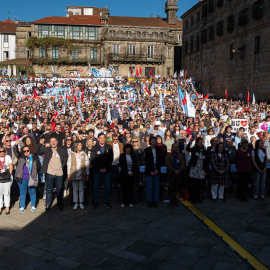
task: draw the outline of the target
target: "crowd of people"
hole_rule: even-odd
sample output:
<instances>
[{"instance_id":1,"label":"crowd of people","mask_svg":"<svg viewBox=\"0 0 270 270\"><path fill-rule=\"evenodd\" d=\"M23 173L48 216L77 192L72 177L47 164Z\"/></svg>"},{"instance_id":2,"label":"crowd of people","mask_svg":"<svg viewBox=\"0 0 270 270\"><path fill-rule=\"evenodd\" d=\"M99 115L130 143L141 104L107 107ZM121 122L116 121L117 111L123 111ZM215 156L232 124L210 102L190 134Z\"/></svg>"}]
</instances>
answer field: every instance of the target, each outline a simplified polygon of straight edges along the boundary
<instances>
[{"instance_id":1,"label":"crowd of people","mask_svg":"<svg viewBox=\"0 0 270 270\"><path fill-rule=\"evenodd\" d=\"M100 195L102 186L104 207L111 208L111 188L117 186L120 200L120 207L131 206L139 202L141 189L145 186L147 207L158 207L161 197L161 184L167 183L170 206L178 205L178 193L195 203L202 203L202 194L207 191L212 202L225 202L226 190L233 190L233 183L237 183L235 192L239 201L248 201L249 193L254 200L265 199L268 162L270 158L270 136L267 128L263 128L270 120L270 105L264 102L251 104L241 100L230 100L215 98L204 100L196 90L192 79L178 78L154 78L142 80L106 80L84 79L30 78L26 77L4 78L0 80L1 101L0 99L0 212L10 213L12 197L19 198L19 214L26 210L27 192L30 196L31 211L36 212L38 191L44 185L45 210L49 211L56 196L58 209L63 210L63 199L70 191L73 201L73 209L84 209L86 202L90 199L95 210L100 204ZM195 116L190 117L179 100L178 91L179 87L189 96L196 110ZM238 119L246 119L248 124L235 130L230 123ZM164 104L160 104L161 92ZM204 103L206 107L202 109Z\"/></svg>"}]
</instances>

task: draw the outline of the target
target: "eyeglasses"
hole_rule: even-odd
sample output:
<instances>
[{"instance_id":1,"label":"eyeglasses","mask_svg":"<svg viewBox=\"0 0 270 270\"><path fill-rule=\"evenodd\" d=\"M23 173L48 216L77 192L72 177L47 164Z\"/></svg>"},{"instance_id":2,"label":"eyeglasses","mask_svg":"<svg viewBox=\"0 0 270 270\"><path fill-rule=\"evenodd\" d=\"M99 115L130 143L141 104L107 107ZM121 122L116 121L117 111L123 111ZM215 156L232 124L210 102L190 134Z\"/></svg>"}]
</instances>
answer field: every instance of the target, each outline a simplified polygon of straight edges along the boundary
<instances>
[{"instance_id":1,"label":"eyeglasses","mask_svg":"<svg viewBox=\"0 0 270 270\"><path fill-rule=\"evenodd\" d=\"M67 139L67 141L72 141L72 139Z\"/></svg>"},{"instance_id":2,"label":"eyeglasses","mask_svg":"<svg viewBox=\"0 0 270 270\"><path fill-rule=\"evenodd\" d=\"M127 133L125 134L129 134L131 133Z\"/></svg>"},{"instance_id":3,"label":"eyeglasses","mask_svg":"<svg viewBox=\"0 0 270 270\"><path fill-rule=\"evenodd\" d=\"M4 150L0 150L0 153L5 153L5 151Z\"/></svg>"},{"instance_id":4,"label":"eyeglasses","mask_svg":"<svg viewBox=\"0 0 270 270\"><path fill-rule=\"evenodd\" d=\"M133 141L133 143L137 142L139 141Z\"/></svg>"},{"instance_id":5,"label":"eyeglasses","mask_svg":"<svg viewBox=\"0 0 270 270\"><path fill-rule=\"evenodd\" d=\"M51 131L51 129L47 129L47 131Z\"/></svg>"},{"instance_id":6,"label":"eyeglasses","mask_svg":"<svg viewBox=\"0 0 270 270\"><path fill-rule=\"evenodd\" d=\"M30 150L25 150L22 152L26 153L31 151Z\"/></svg>"},{"instance_id":7,"label":"eyeglasses","mask_svg":"<svg viewBox=\"0 0 270 270\"><path fill-rule=\"evenodd\" d=\"M11 142L11 140L7 140L4 142Z\"/></svg>"},{"instance_id":8,"label":"eyeglasses","mask_svg":"<svg viewBox=\"0 0 270 270\"><path fill-rule=\"evenodd\" d=\"M118 139L113 139L113 141L118 141Z\"/></svg>"}]
</instances>

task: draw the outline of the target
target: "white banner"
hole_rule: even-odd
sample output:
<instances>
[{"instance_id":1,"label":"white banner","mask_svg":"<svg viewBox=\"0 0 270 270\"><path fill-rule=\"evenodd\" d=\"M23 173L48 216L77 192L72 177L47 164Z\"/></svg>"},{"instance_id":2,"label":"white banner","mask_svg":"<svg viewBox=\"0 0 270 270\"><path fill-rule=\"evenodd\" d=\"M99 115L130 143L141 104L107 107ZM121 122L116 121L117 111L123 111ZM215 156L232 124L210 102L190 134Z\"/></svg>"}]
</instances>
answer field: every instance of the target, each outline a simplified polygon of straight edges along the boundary
<instances>
[{"instance_id":1,"label":"white banner","mask_svg":"<svg viewBox=\"0 0 270 270\"><path fill-rule=\"evenodd\" d=\"M249 127L248 120L246 119L232 119L231 121L230 119L230 124L232 127L232 131L233 133L237 133L237 132L241 126L242 127L244 128L244 132L247 133L249 129Z\"/></svg>"}]
</instances>

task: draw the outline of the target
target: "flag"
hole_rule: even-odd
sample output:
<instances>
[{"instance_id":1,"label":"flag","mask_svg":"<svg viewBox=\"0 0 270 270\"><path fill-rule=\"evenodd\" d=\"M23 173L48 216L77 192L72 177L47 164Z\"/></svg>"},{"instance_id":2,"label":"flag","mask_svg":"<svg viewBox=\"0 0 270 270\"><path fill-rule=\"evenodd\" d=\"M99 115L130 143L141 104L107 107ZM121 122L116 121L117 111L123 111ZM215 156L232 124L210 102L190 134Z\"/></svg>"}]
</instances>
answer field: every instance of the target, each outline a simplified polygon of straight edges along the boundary
<instances>
[{"instance_id":1,"label":"flag","mask_svg":"<svg viewBox=\"0 0 270 270\"><path fill-rule=\"evenodd\" d=\"M255 104L255 96L253 91L253 93L252 106L256 105Z\"/></svg>"},{"instance_id":2,"label":"flag","mask_svg":"<svg viewBox=\"0 0 270 270\"><path fill-rule=\"evenodd\" d=\"M130 74L133 75L133 70L131 66L130 70Z\"/></svg>"},{"instance_id":3,"label":"flag","mask_svg":"<svg viewBox=\"0 0 270 270\"><path fill-rule=\"evenodd\" d=\"M141 64L139 67L139 72L141 76L142 73Z\"/></svg>"},{"instance_id":4,"label":"flag","mask_svg":"<svg viewBox=\"0 0 270 270\"><path fill-rule=\"evenodd\" d=\"M93 68L92 69L92 75L95 77L99 77L99 70L97 70Z\"/></svg>"},{"instance_id":5,"label":"flag","mask_svg":"<svg viewBox=\"0 0 270 270\"><path fill-rule=\"evenodd\" d=\"M183 92L180 87L179 85L178 88L178 98L179 104L182 108L182 110L183 110L186 115L187 113L187 101L185 96Z\"/></svg>"},{"instance_id":6,"label":"flag","mask_svg":"<svg viewBox=\"0 0 270 270\"><path fill-rule=\"evenodd\" d=\"M202 99L209 99L209 94L208 94Z\"/></svg>"},{"instance_id":7,"label":"flag","mask_svg":"<svg viewBox=\"0 0 270 270\"><path fill-rule=\"evenodd\" d=\"M165 114L165 107L162 94L161 95L161 91L160 90L159 104L161 107L162 114Z\"/></svg>"},{"instance_id":8,"label":"flag","mask_svg":"<svg viewBox=\"0 0 270 270\"><path fill-rule=\"evenodd\" d=\"M185 74L184 75L186 79L187 77L187 70L185 70Z\"/></svg>"},{"instance_id":9,"label":"flag","mask_svg":"<svg viewBox=\"0 0 270 270\"><path fill-rule=\"evenodd\" d=\"M52 112L52 107L50 99L49 100L49 107Z\"/></svg>"},{"instance_id":10,"label":"flag","mask_svg":"<svg viewBox=\"0 0 270 270\"><path fill-rule=\"evenodd\" d=\"M227 100L228 95L227 90L226 88L225 90L225 99Z\"/></svg>"},{"instance_id":11,"label":"flag","mask_svg":"<svg viewBox=\"0 0 270 270\"><path fill-rule=\"evenodd\" d=\"M250 100L250 96L249 91L248 89L247 97L247 101L249 104Z\"/></svg>"},{"instance_id":12,"label":"flag","mask_svg":"<svg viewBox=\"0 0 270 270\"><path fill-rule=\"evenodd\" d=\"M78 106L78 110L81 117L84 122L84 117L81 109L80 104Z\"/></svg>"},{"instance_id":13,"label":"flag","mask_svg":"<svg viewBox=\"0 0 270 270\"><path fill-rule=\"evenodd\" d=\"M153 73L154 69L153 66L152 68L148 75L149 76Z\"/></svg>"},{"instance_id":14,"label":"flag","mask_svg":"<svg viewBox=\"0 0 270 270\"><path fill-rule=\"evenodd\" d=\"M187 113L188 117L194 117L195 119L196 110L190 99L190 97L188 93L186 91L186 97L187 109Z\"/></svg>"},{"instance_id":15,"label":"flag","mask_svg":"<svg viewBox=\"0 0 270 270\"><path fill-rule=\"evenodd\" d=\"M174 74L173 78L177 78L177 70Z\"/></svg>"},{"instance_id":16,"label":"flag","mask_svg":"<svg viewBox=\"0 0 270 270\"><path fill-rule=\"evenodd\" d=\"M77 103L77 96L75 95L73 99L74 99L75 106Z\"/></svg>"},{"instance_id":17,"label":"flag","mask_svg":"<svg viewBox=\"0 0 270 270\"><path fill-rule=\"evenodd\" d=\"M4 66L2 70L2 75L4 76L6 71L7 71L6 67Z\"/></svg>"},{"instance_id":18,"label":"flag","mask_svg":"<svg viewBox=\"0 0 270 270\"><path fill-rule=\"evenodd\" d=\"M54 74L55 72L55 70L52 64L51 63L51 68L53 72Z\"/></svg>"},{"instance_id":19,"label":"flag","mask_svg":"<svg viewBox=\"0 0 270 270\"><path fill-rule=\"evenodd\" d=\"M37 92L35 87L33 94L34 94L34 98L38 97L37 96Z\"/></svg>"},{"instance_id":20,"label":"flag","mask_svg":"<svg viewBox=\"0 0 270 270\"><path fill-rule=\"evenodd\" d=\"M205 99L202 107L202 111L206 114L207 112L206 101Z\"/></svg>"},{"instance_id":21,"label":"flag","mask_svg":"<svg viewBox=\"0 0 270 270\"><path fill-rule=\"evenodd\" d=\"M109 64L108 67L109 65L109 70L113 72L115 72L115 71L112 65Z\"/></svg>"},{"instance_id":22,"label":"flag","mask_svg":"<svg viewBox=\"0 0 270 270\"><path fill-rule=\"evenodd\" d=\"M65 106L61 109L60 114L65 114L66 110L66 105L63 105Z\"/></svg>"},{"instance_id":23,"label":"flag","mask_svg":"<svg viewBox=\"0 0 270 270\"><path fill-rule=\"evenodd\" d=\"M81 96L81 100L83 103L84 99L84 92L82 92Z\"/></svg>"},{"instance_id":24,"label":"flag","mask_svg":"<svg viewBox=\"0 0 270 270\"><path fill-rule=\"evenodd\" d=\"M107 108L107 122L109 122L110 124L111 120L111 115L110 110L109 103L108 101Z\"/></svg>"},{"instance_id":25,"label":"flag","mask_svg":"<svg viewBox=\"0 0 270 270\"><path fill-rule=\"evenodd\" d=\"M140 74L139 73L139 69L140 68L136 67L136 75L138 78Z\"/></svg>"},{"instance_id":26,"label":"flag","mask_svg":"<svg viewBox=\"0 0 270 270\"><path fill-rule=\"evenodd\" d=\"M180 70L179 78L180 77L184 77L184 70Z\"/></svg>"},{"instance_id":27,"label":"flag","mask_svg":"<svg viewBox=\"0 0 270 270\"><path fill-rule=\"evenodd\" d=\"M91 71L91 66L89 62L88 63L89 71Z\"/></svg>"}]
</instances>

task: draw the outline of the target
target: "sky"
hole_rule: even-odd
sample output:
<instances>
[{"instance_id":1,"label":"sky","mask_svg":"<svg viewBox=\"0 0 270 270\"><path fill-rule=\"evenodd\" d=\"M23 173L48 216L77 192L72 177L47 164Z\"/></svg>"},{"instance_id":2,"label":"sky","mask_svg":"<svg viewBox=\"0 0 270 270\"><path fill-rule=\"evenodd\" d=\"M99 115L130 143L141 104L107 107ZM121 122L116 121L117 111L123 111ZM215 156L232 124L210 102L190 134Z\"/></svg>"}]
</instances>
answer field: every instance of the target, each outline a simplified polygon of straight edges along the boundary
<instances>
[{"instance_id":1,"label":"sky","mask_svg":"<svg viewBox=\"0 0 270 270\"><path fill-rule=\"evenodd\" d=\"M17 19L21 21L32 21L49 16L65 16L66 14L65 10L68 5L85 6L90 6L103 7L108 6L111 16L123 16L150 17L151 13L155 17L158 15L162 17L166 17L164 10L166 0L23 0L13 0L1 3L0 16L0 20L6 20L8 17L13 20ZM177 12L177 16L179 17L194 5L200 1L198 0L178 0L179 11Z\"/></svg>"}]
</instances>

